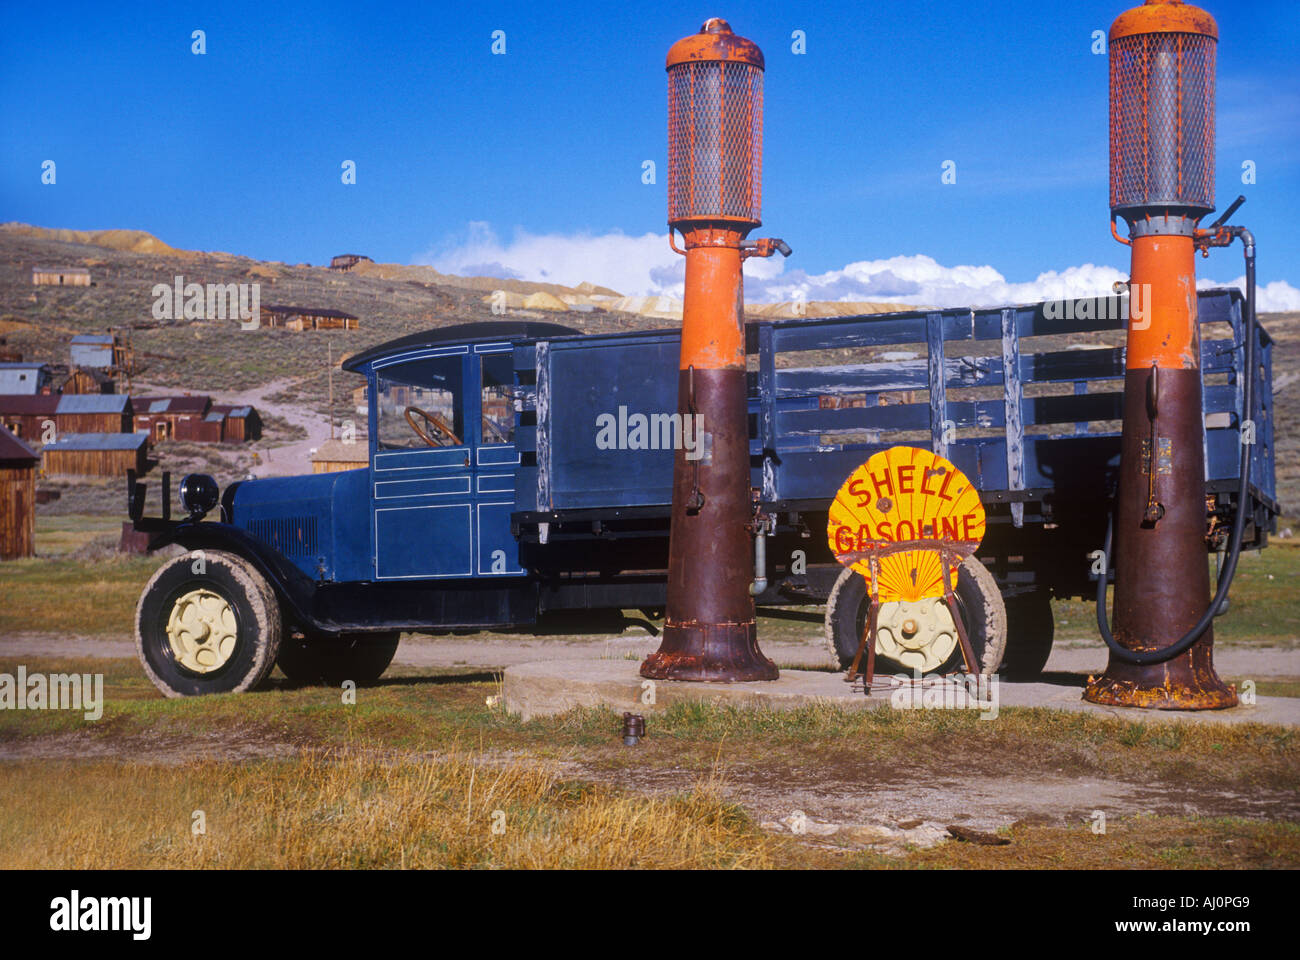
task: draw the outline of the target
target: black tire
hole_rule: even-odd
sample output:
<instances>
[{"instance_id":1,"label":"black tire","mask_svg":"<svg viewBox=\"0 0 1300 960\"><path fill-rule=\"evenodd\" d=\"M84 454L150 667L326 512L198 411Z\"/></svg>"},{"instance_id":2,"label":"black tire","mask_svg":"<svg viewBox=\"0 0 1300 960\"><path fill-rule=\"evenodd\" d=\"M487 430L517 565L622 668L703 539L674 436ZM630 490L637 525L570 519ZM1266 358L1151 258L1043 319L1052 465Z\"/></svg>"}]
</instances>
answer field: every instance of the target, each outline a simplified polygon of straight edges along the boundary
<instances>
[{"instance_id":1,"label":"black tire","mask_svg":"<svg viewBox=\"0 0 1300 960\"><path fill-rule=\"evenodd\" d=\"M359 686L375 683L391 663L399 644L400 634L395 632L376 634L353 634L338 636L289 636L281 645L277 665L291 682L306 685L321 684L337 686L350 679Z\"/></svg>"},{"instance_id":2,"label":"black tire","mask_svg":"<svg viewBox=\"0 0 1300 960\"><path fill-rule=\"evenodd\" d=\"M274 589L250 563L231 552L211 550L175 557L158 569L146 586L137 605L135 628L137 654L145 671L156 687L168 697L195 696L204 694L248 691L262 682L274 666L281 642L281 611ZM234 636L233 648L220 665L200 671L184 665L167 631L175 613L186 606L185 598L198 590L214 594L228 605Z\"/></svg>"},{"instance_id":3,"label":"black tire","mask_svg":"<svg viewBox=\"0 0 1300 960\"><path fill-rule=\"evenodd\" d=\"M1008 644L1002 672L1008 679L1035 679L1041 674L1051 654L1054 637L1054 617L1048 591L1035 591L1006 599L1008 631Z\"/></svg>"},{"instance_id":4,"label":"black tire","mask_svg":"<svg viewBox=\"0 0 1300 960\"><path fill-rule=\"evenodd\" d=\"M969 557L959 568L955 593L976 661L980 664L980 673L986 675L996 673L1002 661L1007 637L1007 616L1000 591L994 578L977 558ZM865 627L870 605L864 578L847 567L839 577L828 599L825 623L825 637L830 651L841 667L849 668L857 651ZM912 673L908 669L878 654L876 661L876 674ZM935 673L948 673L963 666L960 646Z\"/></svg>"}]
</instances>

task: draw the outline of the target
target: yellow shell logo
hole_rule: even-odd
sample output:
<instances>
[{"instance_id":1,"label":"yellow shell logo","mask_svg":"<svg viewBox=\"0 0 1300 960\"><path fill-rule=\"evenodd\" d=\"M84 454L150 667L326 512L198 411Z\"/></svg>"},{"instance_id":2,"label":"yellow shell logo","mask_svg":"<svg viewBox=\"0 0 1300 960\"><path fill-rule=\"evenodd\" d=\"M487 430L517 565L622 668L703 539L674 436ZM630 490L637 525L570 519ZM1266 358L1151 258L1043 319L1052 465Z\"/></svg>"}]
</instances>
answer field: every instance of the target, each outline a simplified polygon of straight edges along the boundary
<instances>
[{"instance_id":1,"label":"yellow shell logo","mask_svg":"<svg viewBox=\"0 0 1300 960\"><path fill-rule=\"evenodd\" d=\"M986 515L974 485L948 460L922 448L896 446L876 454L851 474L838 492L829 510L827 535L831 549L841 564L849 566L876 586L881 602L912 601L944 595L943 570L945 553L948 559L950 585L955 587L958 565L978 548L985 531Z\"/></svg>"}]
</instances>

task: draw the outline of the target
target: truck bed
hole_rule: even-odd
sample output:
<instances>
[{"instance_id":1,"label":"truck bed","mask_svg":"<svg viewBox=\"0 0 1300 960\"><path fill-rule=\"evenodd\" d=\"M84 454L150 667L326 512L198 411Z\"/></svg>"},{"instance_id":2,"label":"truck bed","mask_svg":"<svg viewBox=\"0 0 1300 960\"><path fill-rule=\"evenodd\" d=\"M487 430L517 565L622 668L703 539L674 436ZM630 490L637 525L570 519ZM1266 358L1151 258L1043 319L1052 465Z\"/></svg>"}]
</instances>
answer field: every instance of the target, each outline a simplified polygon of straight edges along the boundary
<instances>
[{"instance_id":1,"label":"truck bed","mask_svg":"<svg viewBox=\"0 0 1300 960\"><path fill-rule=\"evenodd\" d=\"M972 479L986 504L1004 504L1005 519L1015 526L1050 519L1053 505L1107 499L1113 492L1118 462L1125 350L1085 336L1124 329L1128 298L1106 297L1003 307L768 321L748 324L752 483L768 511L825 509L843 479L875 451L903 442L929 447L950 459ZM516 518L529 524L580 516L655 516L668 513L674 456L671 449L597 449L596 418L673 413L676 409L679 333L671 331L559 338L516 346L515 361L521 408L517 442L522 458L516 477ZM1235 493L1241 455L1243 298L1235 288L1200 292L1207 493ZM1276 516L1271 405L1271 337L1258 330L1252 474L1252 493L1261 516Z\"/></svg>"}]
</instances>

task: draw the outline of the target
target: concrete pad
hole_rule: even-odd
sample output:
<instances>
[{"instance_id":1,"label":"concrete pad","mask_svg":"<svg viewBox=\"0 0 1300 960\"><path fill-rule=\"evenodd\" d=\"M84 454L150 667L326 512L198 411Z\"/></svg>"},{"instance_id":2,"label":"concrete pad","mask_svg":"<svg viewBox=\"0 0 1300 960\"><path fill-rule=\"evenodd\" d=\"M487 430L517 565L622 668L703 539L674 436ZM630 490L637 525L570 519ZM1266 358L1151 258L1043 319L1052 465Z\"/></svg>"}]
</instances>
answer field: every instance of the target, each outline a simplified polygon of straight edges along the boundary
<instances>
[{"instance_id":1,"label":"concrete pad","mask_svg":"<svg viewBox=\"0 0 1300 960\"><path fill-rule=\"evenodd\" d=\"M746 708L791 709L819 702L853 709L906 708L909 701L920 708L945 702L951 708L973 710L992 719L1000 709L1021 707L1043 707L1101 715L1136 722L1262 723L1300 727L1300 698L1259 697L1254 705L1215 711L1169 711L1097 706L1083 701L1081 687L1054 684L998 682L979 692L978 701L954 681L935 678L905 688L888 676L877 677L870 697L844 682L842 673L783 669L777 681L728 684L669 681L648 681L641 677L637 660L583 660L523 662L504 670L504 704L508 712L526 719L557 714L582 706L652 715L676 703L709 702Z\"/></svg>"}]
</instances>

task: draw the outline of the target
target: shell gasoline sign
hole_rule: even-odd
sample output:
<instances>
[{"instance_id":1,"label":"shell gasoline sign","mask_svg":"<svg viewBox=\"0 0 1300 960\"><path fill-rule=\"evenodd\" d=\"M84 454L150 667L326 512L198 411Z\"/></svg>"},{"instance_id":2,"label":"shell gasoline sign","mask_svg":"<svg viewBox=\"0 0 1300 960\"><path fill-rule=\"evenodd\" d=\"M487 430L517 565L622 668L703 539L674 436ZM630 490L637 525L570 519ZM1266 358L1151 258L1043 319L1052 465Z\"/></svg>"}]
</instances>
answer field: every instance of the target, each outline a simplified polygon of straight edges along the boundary
<instances>
[{"instance_id":1,"label":"shell gasoline sign","mask_svg":"<svg viewBox=\"0 0 1300 960\"><path fill-rule=\"evenodd\" d=\"M974 485L948 460L920 447L896 446L874 454L847 479L830 506L827 531L830 548L842 565L849 566L872 583L874 562L880 602L911 601L944 595L943 556L948 555L950 584L955 588L958 565L978 548L985 531L986 515Z\"/></svg>"}]
</instances>

